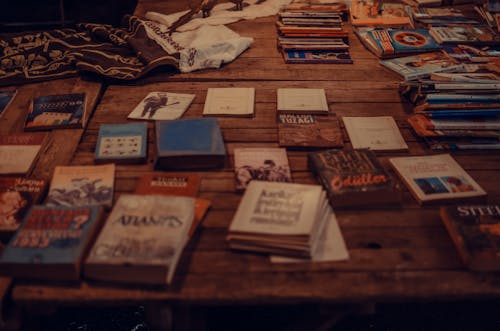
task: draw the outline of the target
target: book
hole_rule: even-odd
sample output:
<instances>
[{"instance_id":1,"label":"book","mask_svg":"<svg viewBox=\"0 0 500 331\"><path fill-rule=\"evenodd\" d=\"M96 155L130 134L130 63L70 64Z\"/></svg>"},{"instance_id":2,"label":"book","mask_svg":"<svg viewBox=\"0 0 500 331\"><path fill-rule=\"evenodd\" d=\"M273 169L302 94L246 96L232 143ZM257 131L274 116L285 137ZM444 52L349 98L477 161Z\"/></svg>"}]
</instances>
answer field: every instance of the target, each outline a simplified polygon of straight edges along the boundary
<instances>
[{"instance_id":1,"label":"book","mask_svg":"<svg viewBox=\"0 0 500 331\"><path fill-rule=\"evenodd\" d=\"M250 117L254 115L254 110L255 88L208 88L207 94L204 106L203 113L204 116L245 116Z\"/></svg>"},{"instance_id":2,"label":"book","mask_svg":"<svg viewBox=\"0 0 500 331\"><path fill-rule=\"evenodd\" d=\"M227 239L231 248L248 250L257 252L270 253L287 256L304 257L310 257L319 243L318 239L324 228L329 215L325 193L319 185L313 185L272 182L266 182L254 180L249 183L230 225Z\"/></svg>"},{"instance_id":3,"label":"book","mask_svg":"<svg viewBox=\"0 0 500 331\"><path fill-rule=\"evenodd\" d=\"M101 209L95 206L77 207L56 206L52 207L40 205L34 205L26 215L19 229L14 235L5 249L0 259L0 273L17 278L25 278L55 280L79 280L82 261L100 225Z\"/></svg>"},{"instance_id":4,"label":"book","mask_svg":"<svg viewBox=\"0 0 500 331\"><path fill-rule=\"evenodd\" d=\"M278 132L279 146L286 147L342 147L344 144L341 130L338 119L335 115L329 115L325 116L321 115L301 114L278 113Z\"/></svg>"},{"instance_id":5,"label":"book","mask_svg":"<svg viewBox=\"0 0 500 331\"><path fill-rule=\"evenodd\" d=\"M5 91L0 91L0 117L4 114L6 110L13 100L16 94L17 94L17 90L7 90Z\"/></svg>"},{"instance_id":6,"label":"book","mask_svg":"<svg viewBox=\"0 0 500 331\"><path fill-rule=\"evenodd\" d=\"M78 206L99 205L107 207L111 207L113 199L115 166L114 164L108 164L104 165L74 166L56 166L54 171L45 205L52 206Z\"/></svg>"},{"instance_id":7,"label":"book","mask_svg":"<svg viewBox=\"0 0 500 331\"><path fill-rule=\"evenodd\" d=\"M315 174L319 181L326 190L330 203L334 208L375 205L387 203L399 203L401 200L401 194L396 184L396 182L382 166L372 151L366 149L352 150L335 150L332 149L318 152L312 152L308 154L308 163L309 167Z\"/></svg>"},{"instance_id":8,"label":"book","mask_svg":"<svg viewBox=\"0 0 500 331\"><path fill-rule=\"evenodd\" d=\"M123 164L140 163L145 163L147 159L147 132L148 130L147 123L143 122L141 123L113 124L103 124L100 126L94 158L96 163L107 163L111 162Z\"/></svg>"},{"instance_id":9,"label":"book","mask_svg":"<svg viewBox=\"0 0 500 331\"><path fill-rule=\"evenodd\" d=\"M442 46L447 55L461 61L473 63L486 63L491 62L497 60L500 53L500 45L477 45L451 44L445 44ZM498 78L495 79L499 80Z\"/></svg>"},{"instance_id":10,"label":"book","mask_svg":"<svg viewBox=\"0 0 500 331\"><path fill-rule=\"evenodd\" d=\"M379 151L396 151L407 150L408 146L404 140L393 117L391 116L380 116L376 117L342 117L346 129L354 149L362 149L366 148Z\"/></svg>"},{"instance_id":11,"label":"book","mask_svg":"<svg viewBox=\"0 0 500 331\"><path fill-rule=\"evenodd\" d=\"M421 78L436 72L444 72L459 71L463 68L463 64L458 63L457 61L448 57L443 52L434 52L430 53L427 53L410 56L391 59L381 61L380 64L397 73L406 80L413 80L419 78Z\"/></svg>"},{"instance_id":12,"label":"book","mask_svg":"<svg viewBox=\"0 0 500 331\"><path fill-rule=\"evenodd\" d=\"M408 118L408 122L417 135L423 137L489 137L493 137L500 138L500 130L475 130L474 128L460 129L434 129L431 121L430 123L426 116L418 115L413 115Z\"/></svg>"},{"instance_id":13,"label":"book","mask_svg":"<svg viewBox=\"0 0 500 331\"><path fill-rule=\"evenodd\" d=\"M486 197L486 193L462 167L448 154L440 154L436 155L418 156L390 158L389 162L401 179L406 185L419 204L423 204L433 202L455 202L474 199L480 200Z\"/></svg>"},{"instance_id":14,"label":"book","mask_svg":"<svg viewBox=\"0 0 500 331\"><path fill-rule=\"evenodd\" d=\"M277 91L277 109L279 112L296 113L319 114L328 114L329 109L324 89L287 88L279 88Z\"/></svg>"},{"instance_id":15,"label":"book","mask_svg":"<svg viewBox=\"0 0 500 331\"><path fill-rule=\"evenodd\" d=\"M430 118L425 116L421 114L418 114L411 117L412 121L414 122L418 121L419 125L426 129L433 130L500 130L500 118L496 117L491 118L487 117L481 118L474 118L470 119L464 118Z\"/></svg>"},{"instance_id":16,"label":"book","mask_svg":"<svg viewBox=\"0 0 500 331\"><path fill-rule=\"evenodd\" d=\"M374 0L353 0L350 11L351 21L352 25L359 26L359 25L380 26L411 26L411 21L403 4L395 3L382 2Z\"/></svg>"},{"instance_id":17,"label":"book","mask_svg":"<svg viewBox=\"0 0 500 331\"><path fill-rule=\"evenodd\" d=\"M12 232L17 230L26 212L30 209L32 205L39 203L46 189L46 181L42 179L34 179L19 177L0 177L0 232Z\"/></svg>"},{"instance_id":18,"label":"book","mask_svg":"<svg viewBox=\"0 0 500 331\"><path fill-rule=\"evenodd\" d=\"M30 104L29 111L25 124L25 131L30 131L69 128L84 128L87 122L89 115L86 106L86 93L74 93L72 94L44 95L33 99Z\"/></svg>"},{"instance_id":19,"label":"book","mask_svg":"<svg viewBox=\"0 0 500 331\"><path fill-rule=\"evenodd\" d=\"M119 198L106 221L89 254L84 264L84 275L92 279L117 282L151 284L170 284L178 262L188 238L188 232L192 224L194 212L194 198L184 197L145 195L122 194Z\"/></svg>"},{"instance_id":20,"label":"book","mask_svg":"<svg viewBox=\"0 0 500 331\"><path fill-rule=\"evenodd\" d=\"M500 219L500 205L496 204L484 205L458 205L440 207L440 216L462 260L467 267L473 270L480 271L495 271L500 270L500 264L498 244L500 240L500 234L498 230Z\"/></svg>"},{"instance_id":21,"label":"book","mask_svg":"<svg viewBox=\"0 0 500 331\"><path fill-rule=\"evenodd\" d=\"M449 43L456 44L471 44L482 45L495 44L499 42L500 38L496 36L487 26L467 25L463 25L459 26L434 26L429 29L430 34L438 43L443 44Z\"/></svg>"},{"instance_id":22,"label":"book","mask_svg":"<svg viewBox=\"0 0 500 331\"><path fill-rule=\"evenodd\" d=\"M19 133L7 135L0 135L0 175L24 175L30 173L39 155L47 137L46 133L39 132L37 133Z\"/></svg>"},{"instance_id":23,"label":"book","mask_svg":"<svg viewBox=\"0 0 500 331\"><path fill-rule=\"evenodd\" d=\"M341 50L284 50L282 51L285 63L296 64L304 63L319 64L330 64L334 63L345 64L349 64L354 63L348 51L340 49Z\"/></svg>"},{"instance_id":24,"label":"book","mask_svg":"<svg viewBox=\"0 0 500 331\"><path fill-rule=\"evenodd\" d=\"M500 140L496 137L424 137L424 140L431 150L451 150L455 151L460 150L500 150Z\"/></svg>"},{"instance_id":25,"label":"book","mask_svg":"<svg viewBox=\"0 0 500 331\"><path fill-rule=\"evenodd\" d=\"M160 170L179 169L210 168L221 167L224 165L226 152L224 143L217 119L211 118L194 118L169 121L160 121L156 122L156 134L157 156L155 164L155 168Z\"/></svg>"},{"instance_id":26,"label":"book","mask_svg":"<svg viewBox=\"0 0 500 331\"><path fill-rule=\"evenodd\" d=\"M286 149L282 148L234 148L234 155L235 187L237 191L244 191L248 185L252 180L256 180L276 182L292 182L290 167L287 156Z\"/></svg>"},{"instance_id":27,"label":"book","mask_svg":"<svg viewBox=\"0 0 500 331\"><path fill-rule=\"evenodd\" d=\"M195 94L185 94L155 91L148 93L146 97L140 102L128 116L131 119L154 120L172 120L180 118L190 106L195 97Z\"/></svg>"}]
</instances>

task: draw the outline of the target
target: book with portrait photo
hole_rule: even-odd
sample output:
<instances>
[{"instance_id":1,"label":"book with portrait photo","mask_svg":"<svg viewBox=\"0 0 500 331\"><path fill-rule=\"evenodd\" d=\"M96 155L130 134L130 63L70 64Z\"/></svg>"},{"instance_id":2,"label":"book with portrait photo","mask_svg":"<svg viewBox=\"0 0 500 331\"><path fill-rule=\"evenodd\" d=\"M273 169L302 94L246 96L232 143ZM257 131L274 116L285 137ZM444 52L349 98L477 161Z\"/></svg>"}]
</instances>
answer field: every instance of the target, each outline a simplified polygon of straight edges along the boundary
<instances>
[{"instance_id":1,"label":"book with portrait photo","mask_svg":"<svg viewBox=\"0 0 500 331\"><path fill-rule=\"evenodd\" d=\"M165 92L150 92L134 109L127 117L131 119L154 120L172 120L180 118L189 107L196 95L192 94L185 94Z\"/></svg>"}]
</instances>

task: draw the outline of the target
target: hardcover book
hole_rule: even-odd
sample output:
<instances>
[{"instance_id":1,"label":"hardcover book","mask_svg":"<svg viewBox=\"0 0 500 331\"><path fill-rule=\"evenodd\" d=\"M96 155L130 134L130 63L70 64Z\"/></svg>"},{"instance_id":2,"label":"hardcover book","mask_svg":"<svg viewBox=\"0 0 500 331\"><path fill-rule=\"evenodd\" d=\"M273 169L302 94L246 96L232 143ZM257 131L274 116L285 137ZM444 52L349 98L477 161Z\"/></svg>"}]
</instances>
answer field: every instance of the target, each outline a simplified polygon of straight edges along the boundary
<instances>
[{"instance_id":1,"label":"hardcover book","mask_svg":"<svg viewBox=\"0 0 500 331\"><path fill-rule=\"evenodd\" d=\"M364 149L358 150L329 150L318 152L308 153L308 160L309 168L315 173L317 178L327 191L330 203L334 208L339 207L348 207L368 205L376 205L384 203L399 203L401 200L401 194L394 180L382 166L372 151Z\"/></svg>"},{"instance_id":2,"label":"hardcover book","mask_svg":"<svg viewBox=\"0 0 500 331\"><path fill-rule=\"evenodd\" d=\"M470 200L473 199L480 200L486 197L486 193L462 167L449 154L403 157L389 159L390 164L395 170L406 185L419 204L434 202L458 201L466 199Z\"/></svg>"},{"instance_id":3,"label":"hardcover book","mask_svg":"<svg viewBox=\"0 0 500 331\"><path fill-rule=\"evenodd\" d=\"M408 147L402 136L394 119L392 116L381 116L377 117L343 117L344 124L354 149L360 149L367 148L372 150L385 151L394 151L407 150Z\"/></svg>"},{"instance_id":4,"label":"hardcover book","mask_svg":"<svg viewBox=\"0 0 500 331\"><path fill-rule=\"evenodd\" d=\"M82 166L59 166L55 167L48 195L46 201L46 205L53 206L77 206L100 205L107 207L111 207L113 199L114 184L115 164L106 164L108 165Z\"/></svg>"},{"instance_id":5,"label":"hardcover book","mask_svg":"<svg viewBox=\"0 0 500 331\"><path fill-rule=\"evenodd\" d=\"M86 107L86 97L85 93L77 93L72 94L47 95L35 98L31 101L28 116L26 120L25 127L25 131L47 130L61 128L84 128L88 119Z\"/></svg>"},{"instance_id":6,"label":"hardcover book","mask_svg":"<svg viewBox=\"0 0 500 331\"><path fill-rule=\"evenodd\" d=\"M491 271L500 270L499 248L500 244L500 234L499 230L500 224L500 205L495 204L489 205L458 205L441 207L440 212L441 218L457 250L465 265L472 270L481 271Z\"/></svg>"},{"instance_id":7,"label":"hardcover book","mask_svg":"<svg viewBox=\"0 0 500 331\"><path fill-rule=\"evenodd\" d=\"M173 169L186 169L223 167L226 153L224 142L217 120L213 118L194 118L169 121L160 121L156 122L156 136L157 152L156 169L166 170Z\"/></svg>"},{"instance_id":8,"label":"hardcover book","mask_svg":"<svg viewBox=\"0 0 500 331\"><path fill-rule=\"evenodd\" d=\"M150 92L136 107L127 117L131 119L154 120L172 120L180 118L188 108L196 96L193 94L184 94L164 92Z\"/></svg>"},{"instance_id":9,"label":"hardcover book","mask_svg":"<svg viewBox=\"0 0 500 331\"><path fill-rule=\"evenodd\" d=\"M287 156L286 149L282 148L234 148L235 187L237 191L245 190L251 180L256 180L276 182L292 182L290 168Z\"/></svg>"},{"instance_id":10,"label":"hardcover book","mask_svg":"<svg viewBox=\"0 0 500 331\"><path fill-rule=\"evenodd\" d=\"M94 279L118 282L153 284L169 284L172 279L175 269L188 238L188 233L193 220L194 210L194 199L186 197L172 197L152 195L140 195L122 194L116 203L103 228L91 250L84 266L84 276Z\"/></svg>"},{"instance_id":11,"label":"hardcover book","mask_svg":"<svg viewBox=\"0 0 500 331\"><path fill-rule=\"evenodd\" d=\"M344 144L340 126L336 116L332 115L322 116L318 115L300 114L278 113L278 131L279 145L285 147L342 147Z\"/></svg>"},{"instance_id":12,"label":"hardcover book","mask_svg":"<svg viewBox=\"0 0 500 331\"><path fill-rule=\"evenodd\" d=\"M16 133L18 134L0 135L0 175L10 175L17 174L22 175L30 173L39 155L44 142L47 137L47 133Z\"/></svg>"},{"instance_id":13,"label":"hardcover book","mask_svg":"<svg viewBox=\"0 0 500 331\"><path fill-rule=\"evenodd\" d=\"M95 153L95 163L107 163L111 162L124 164L133 163L145 163L147 159L147 123L144 122L140 123L116 124L103 124L100 126Z\"/></svg>"},{"instance_id":14,"label":"hardcover book","mask_svg":"<svg viewBox=\"0 0 500 331\"><path fill-rule=\"evenodd\" d=\"M38 205L34 205L26 215L19 229L14 235L0 258L0 273L18 278L31 278L55 280L78 280L80 277L81 263L100 224L101 213L99 207L71 207L61 206L53 207Z\"/></svg>"},{"instance_id":15,"label":"hardcover book","mask_svg":"<svg viewBox=\"0 0 500 331\"><path fill-rule=\"evenodd\" d=\"M0 117L3 115L7 108L13 100L16 94L17 94L17 90L8 90L6 91L0 91Z\"/></svg>"},{"instance_id":16,"label":"hardcover book","mask_svg":"<svg viewBox=\"0 0 500 331\"><path fill-rule=\"evenodd\" d=\"M279 88L277 91L277 109L279 112L296 113L319 114L328 114L329 110L324 89L314 89L292 88Z\"/></svg>"},{"instance_id":17,"label":"hardcover book","mask_svg":"<svg viewBox=\"0 0 500 331\"><path fill-rule=\"evenodd\" d=\"M254 110L255 88L209 88L207 94L202 115L209 116L246 116L250 117L254 115Z\"/></svg>"},{"instance_id":18,"label":"hardcover book","mask_svg":"<svg viewBox=\"0 0 500 331\"><path fill-rule=\"evenodd\" d=\"M33 204L39 203L46 187L46 181L44 180L31 179L19 177L0 177L0 231L4 231L9 232L17 230L24 216Z\"/></svg>"}]
</instances>

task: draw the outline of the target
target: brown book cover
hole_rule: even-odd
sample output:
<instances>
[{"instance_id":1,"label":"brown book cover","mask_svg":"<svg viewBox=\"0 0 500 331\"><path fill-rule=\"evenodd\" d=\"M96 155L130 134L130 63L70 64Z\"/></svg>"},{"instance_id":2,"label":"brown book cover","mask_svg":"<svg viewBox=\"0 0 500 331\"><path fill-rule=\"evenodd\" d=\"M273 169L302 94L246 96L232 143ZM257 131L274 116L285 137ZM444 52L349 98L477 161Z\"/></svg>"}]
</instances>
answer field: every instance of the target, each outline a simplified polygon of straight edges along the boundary
<instances>
[{"instance_id":1,"label":"brown book cover","mask_svg":"<svg viewBox=\"0 0 500 331\"><path fill-rule=\"evenodd\" d=\"M341 130L337 117L331 115L323 116L304 114L279 113L278 116L278 129L279 145L285 147L342 147L344 144Z\"/></svg>"},{"instance_id":2,"label":"brown book cover","mask_svg":"<svg viewBox=\"0 0 500 331\"><path fill-rule=\"evenodd\" d=\"M17 230L24 216L31 206L39 202L46 189L46 180L31 179L19 177L0 177L0 232L11 232Z\"/></svg>"},{"instance_id":3,"label":"brown book cover","mask_svg":"<svg viewBox=\"0 0 500 331\"><path fill-rule=\"evenodd\" d=\"M5 175L24 175L30 172L39 155L44 142L48 135L40 132L41 133L19 133L7 135L0 135L0 174Z\"/></svg>"},{"instance_id":4,"label":"brown book cover","mask_svg":"<svg viewBox=\"0 0 500 331\"><path fill-rule=\"evenodd\" d=\"M395 181L381 165L373 152L367 149L361 149L357 150L329 150L318 152L308 153L308 162L310 169L312 169L328 193L330 204L334 207L346 207L366 205L376 205L384 203L399 203L401 200L401 194L398 189Z\"/></svg>"},{"instance_id":5,"label":"brown book cover","mask_svg":"<svg viewBox=\"0 0 500 331\"><path fill-rule=\"evenodd\" d=\"M441 218L461 257L467 267L473 270L486 271L500 270L500 205L494 204L492 205L458 205L443 207L440 210Z\"/></svg>"}]
</instances>

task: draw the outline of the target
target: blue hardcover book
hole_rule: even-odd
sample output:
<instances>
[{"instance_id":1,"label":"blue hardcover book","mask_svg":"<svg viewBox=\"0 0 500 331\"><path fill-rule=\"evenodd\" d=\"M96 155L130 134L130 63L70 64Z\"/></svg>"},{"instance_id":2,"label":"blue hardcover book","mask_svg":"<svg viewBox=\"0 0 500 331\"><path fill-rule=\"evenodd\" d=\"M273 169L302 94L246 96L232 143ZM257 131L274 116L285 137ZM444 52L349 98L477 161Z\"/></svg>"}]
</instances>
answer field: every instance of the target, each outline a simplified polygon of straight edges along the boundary
<instances>
[{"instance_id":1,"label":"blue hardcover book","mask_svg":"<svg viewBox=\"0 0 500 331\"><path fill-rule=\"evenodd\" d=\"M156 121L156 138L157 152L156 169L183 169L206 168L220 167L224 166L226 152L222 136L217 119L211 118L194 118L169 121Z\"/></svg>"},{"instance_id":2,"label":"blue hardcover book","mask_svg":"<svg viewBox=\"0 0 500 331\"><path fill-rule=\"evenodd\" d=\"M0 257L0 274L21 278L31 278L57 280L78 280L80 276L81 263L92 239L95 235L100 223L101 211L100 207L70 207L60 206L52 207L41 205L34 205L25 216L19 229L12 238Z\"/></svg>"},{"instance_id":3,"label":"blue hardcover book","mask_svg":"<svg viewBox=\"0 0 500 331\"><path fill-rule=\"evenodd\" d=\"M441 46L435 42L426 29L403 30L393 29L389 29L379 30L375 29L375 30L368 31L368 35L373 41L377 47L376 52L378 56L385 57L399 55L412 54L439 50Z\"/></svg>"},{"instance_id":4,"label":"blue hardcover book","mask_svg":"<svg viewBox=\"0 0 500 331\"><path fill-rule=\"evenodd\" d=\"M100 127L95 154L95 159L96 163L108 163L110 162L126 164L135 163L142 163L146 162L147 156L147 122L136 122L138 123L118 124L103 124Z\"/></svg>"}]
</instances>

